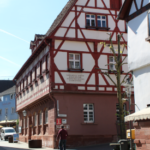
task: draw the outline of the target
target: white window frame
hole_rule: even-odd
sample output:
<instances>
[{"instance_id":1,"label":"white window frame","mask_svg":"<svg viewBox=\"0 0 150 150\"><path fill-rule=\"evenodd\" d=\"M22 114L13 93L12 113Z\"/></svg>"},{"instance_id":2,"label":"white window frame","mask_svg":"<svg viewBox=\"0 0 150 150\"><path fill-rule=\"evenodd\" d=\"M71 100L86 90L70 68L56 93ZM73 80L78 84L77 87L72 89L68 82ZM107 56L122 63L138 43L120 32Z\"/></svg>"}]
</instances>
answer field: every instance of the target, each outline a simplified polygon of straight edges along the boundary
<instances>
[{"instance_id":1,"label":"white window frame","mask_svg":"<svg viewBox=\"0 0 150 150\"><path fill-rule=\"evenodd\" d=\"M48 124L48 109L46 109L45 112L45 124Z\"/></svg>"},{"instance_id":2,"label":"white window frame","mask_svg":"<svg viewBox=\"0 0 150 150\"><path fill-rule=\"evenodd\" d=\"M114 56L109 56L109 70L116 70L115 65L116 64ZM111 58L113 58L112 60L111 62ZM112 66L111 67L111 65L112 65Z\"/></svg>"},{"instance_id":3,"label":"white window frame","mask_svg":"<svg viewBox=\"0 0 150 150\"><path fill-rule=\"evenodd\" d=\"M96 27L96 23L95 19L97 17L95 15L91 14L86 14L86 25L88 26L95 27ZM90 25L87 25L87 20L90 20ZM95 24L94 26L92 24L92 20L94 20L94 24ZM90 16L88 17L87 15L88 15ZM92 17L93 15L94 17L94 18Z\"/></svg>"},{"instance_id":4,"label":"white window frame","mask_svg":"<svg viewBox=\"0 0 150 150\"><path fill-rule=\"evenodd\" d=\"M87 114L87 120L85 122L85 115L84 118L84 123L94 123L94 104L89 103L87 104L83 104L83 114L84 116L86 112ZM90 115L89 117L90 113L91 111L93 114L93 120L91 122L90 117ZM93 110L90 110L89 107L91 104L93 106ZM87 110L84 109L84 106L87 105Z\"/></svg>"},{"instance_id":5,"label":"white window frame","mask_svg":"<svg viewBox=\"0 0 150 150\"><path fill-rule=\"evenodd\" d=\"M107 25L106 22L107 24L106 20L106 16L102 15L97 15L97 26L99 27L107 27ZM98 21L102 21L101 22L101 26L98 26ZM103 23L102 22L105 21L105 26L103 26ZM105 19L102 18L105 17ZM101 18L98 18L99 17Z\"/></svg>"},{"instance_id":6,"label":"white window frame","mask_svg":"<svg viewBox=\"0 0 150 150\"><path fill-rule=\"evenodd\" d=\"M69 69L81 69L81 57L79 53L69 53L69 56L72 55L73 55L73 59L71 59L69 58ZM75 65L76 62L79 62L79 68L76 68ZM79 56L79 60L75 60L75 55L78 55ZM70 68L70 62L73 62L74 63L72 68L71 66Z\"/></svg>"}]
</instances>

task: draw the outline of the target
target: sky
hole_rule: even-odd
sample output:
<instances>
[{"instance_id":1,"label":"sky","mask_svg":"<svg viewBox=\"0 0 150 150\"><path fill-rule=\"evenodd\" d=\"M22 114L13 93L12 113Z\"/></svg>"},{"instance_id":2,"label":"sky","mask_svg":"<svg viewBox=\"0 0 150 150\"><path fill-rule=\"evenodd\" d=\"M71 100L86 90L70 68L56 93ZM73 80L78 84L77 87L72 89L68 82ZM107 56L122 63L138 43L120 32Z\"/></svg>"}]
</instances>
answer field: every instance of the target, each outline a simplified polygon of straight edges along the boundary
<instances>
[{"instance_id":1,"label":"sky","mask_svg":"<svg viewBox=\"0 0 150 150\"><path fill-rule=\"evenodd\" d=\"M0 80L12 80L31 54L30 45L30 41L35 39L34 38L35 34L45 34L57 16L63 8L68 1L69 0L0 0Z\"/></svg>"}]
</instances>

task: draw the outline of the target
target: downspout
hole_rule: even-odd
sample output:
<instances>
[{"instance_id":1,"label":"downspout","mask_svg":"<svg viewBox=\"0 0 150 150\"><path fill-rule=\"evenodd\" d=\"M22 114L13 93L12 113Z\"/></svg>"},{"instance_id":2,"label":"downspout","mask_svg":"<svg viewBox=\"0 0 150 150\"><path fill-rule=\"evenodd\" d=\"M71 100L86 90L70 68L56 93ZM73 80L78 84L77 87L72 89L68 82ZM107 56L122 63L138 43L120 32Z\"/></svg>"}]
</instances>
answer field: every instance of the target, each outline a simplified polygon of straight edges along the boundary
<instances>
[{"instance_id":1,"label":"downspout","mask_svg":"<svg viewBox=\"0 0 150 150\"><path fill-rule=\"evenodd\" d=\"M56 125L57 111L56 112L57 107L57 103L55 98L50 94L51 90L50 86L51 84L51 80L50 76L51 78L50 73L50 69L51 67L49 69L49 95L50 99L54 102L54 136L53 141L54 145L53 148L57 148L56 143L56 135L57 137L56 133L57 135L56 130ZM50 45L45 41L47 40L44 40L45 44L49 47L49 54L50 56L48 57L51 57L50 52L51 48ZM50 61L49 63L50 65L48 66L52 66L51 65Z\"/></svg>"}]
</instances>

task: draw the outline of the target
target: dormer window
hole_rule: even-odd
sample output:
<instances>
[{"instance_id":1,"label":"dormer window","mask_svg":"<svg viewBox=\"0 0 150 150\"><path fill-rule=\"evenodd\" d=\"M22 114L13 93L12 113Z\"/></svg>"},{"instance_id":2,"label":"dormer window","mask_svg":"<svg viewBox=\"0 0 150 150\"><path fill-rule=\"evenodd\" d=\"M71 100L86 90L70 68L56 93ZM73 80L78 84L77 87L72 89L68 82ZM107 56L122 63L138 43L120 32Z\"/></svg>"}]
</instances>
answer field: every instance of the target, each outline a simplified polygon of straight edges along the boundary
<instances>
[{"instance_id":1,"label":"dormer window","mask_svg":"<svg viewBox=\"0 0 150 150\"><path fill-rule=\"evenodd\" d=\"M91 26L95 27L96 26L95 19L95 15L93 15L87 14L86 17L86 24L87 26Z\"/></svg>"}]
</instances>

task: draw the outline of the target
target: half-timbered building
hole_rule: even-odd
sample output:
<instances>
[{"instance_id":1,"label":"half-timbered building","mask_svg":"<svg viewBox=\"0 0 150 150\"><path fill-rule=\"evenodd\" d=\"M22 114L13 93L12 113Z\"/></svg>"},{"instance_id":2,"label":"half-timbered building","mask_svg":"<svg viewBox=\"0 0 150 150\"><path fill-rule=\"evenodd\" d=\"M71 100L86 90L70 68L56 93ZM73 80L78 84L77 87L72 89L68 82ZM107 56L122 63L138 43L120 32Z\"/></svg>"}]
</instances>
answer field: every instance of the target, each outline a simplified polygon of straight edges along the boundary
<instances>
[{"instance_id":1,"label":"half-timbered building","mask_svg":"<svg viewBox=\"0 0 150 150\"><path fill-rule=\"evenodd\" d=\"M117 48L117 35L123 33L123 37L121 43L126 43L127 37L125 21L116 20L120 8L123 2L122 0L109 0L70 0L63 9L45 35L35 35L34 41L31 41L30 46L32 53L15 77L17 81L17 87L16 91L17 95L16 102L17 108L20 118L19 126L22 126L22 131L20 134L20 141L26 141L29 139L42 139L44 146L56 148L56 143L55 139L60 124L64 124L69 134L67 145L71 147L104 143L113 141L117 135L117 129L116 124L117 120L116 113L117 99L116 92L117 90L111 80L102 74L99 74L97 68L109 69L114 70L114 58L109 48L99 44L101 42L109 43L109 35L106 33L111 33L113 43ZM121 78L123 79L127 70L127 65L122 66L122 73ZM110 72L110 76L115 80L115 75ZM22 110L25 110L27 114L23 116ZM124 58L126 53L121 56ZM105 65L109 63L112 65ZM124 90L122 86L122 92Z\"/></svg>"}]
</instances>

